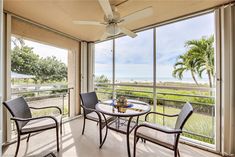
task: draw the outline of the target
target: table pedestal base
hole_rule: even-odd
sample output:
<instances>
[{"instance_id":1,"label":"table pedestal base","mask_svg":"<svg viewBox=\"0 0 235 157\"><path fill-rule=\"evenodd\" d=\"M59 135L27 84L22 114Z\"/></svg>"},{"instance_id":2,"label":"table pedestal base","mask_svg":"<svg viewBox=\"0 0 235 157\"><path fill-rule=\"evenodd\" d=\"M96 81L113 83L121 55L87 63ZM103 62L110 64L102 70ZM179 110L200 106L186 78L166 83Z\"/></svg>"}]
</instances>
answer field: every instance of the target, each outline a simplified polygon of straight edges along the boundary
<instances>
[{"instance_id":1,"label":"table pedestal base","mask_svg":"<svg viewBox=\"0 0 235 157\"><path fill-rule=\"evenodd\" d=\"M134 117L130 117L124 118L119 117L117 118L108 124L107 128L118 132L119 132L123 134L126 134L126 138L127 146L128 157L131 157L130 147L129 138L130 133L131 133L138 124L138 120L139 118L138 116L136 121L132 121L132 118ZM104 143L106 139L106 136L105 138L102 143Z\"/></svg>"}]
</instances>

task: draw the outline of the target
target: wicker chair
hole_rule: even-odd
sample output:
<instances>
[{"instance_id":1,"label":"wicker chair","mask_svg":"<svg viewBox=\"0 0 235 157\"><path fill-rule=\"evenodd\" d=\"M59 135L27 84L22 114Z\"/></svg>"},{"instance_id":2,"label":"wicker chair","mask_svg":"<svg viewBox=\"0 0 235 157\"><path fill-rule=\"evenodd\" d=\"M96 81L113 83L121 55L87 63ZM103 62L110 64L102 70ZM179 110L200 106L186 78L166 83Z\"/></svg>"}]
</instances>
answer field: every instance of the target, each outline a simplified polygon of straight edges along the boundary
<instances>
[{"instance_id":1,"label":"wicker chair","mask_svg":"<svg viewBox=\"0 0 235 157\"><path fill-rule=\"evenodd\" d=\"M138 125L136 129L135 128L134 139L134 157L136 156L136 144L140 138L144 141L149 141L174 151L174 155L175 157L180 156L178 145L180 134L182 133L182 129L184 125L193 112L193 109L191 105L192 104L186 103L179 114L171 115L164 114L156 112L149 112L145 117L145 122L142 124ZM177 117L176 123L174 129L163 126L160 125L147 122L147 116L151 114L156 114L169 117Z\"/></svg>"},{"instance_id":2,"label":"wicker chair","mask_svg":"<svg viewBox=\"0 0 235 157\"><path fill-rule=\"evenodd\" d=\"M4 105L8 110L11 114L12 117L11 120L14 120L17 128L18 137L17 140L17 146L15 154L15 156L17 156L20 144L20 139L21 135L23 135L28 134L27 141L28 143L31 133L32 133L46 130L56 128L57 147L57 151L59 151L59 134L58 136L59 127L60 125L60 133L62 133L62 112L60 108L56 106L50 106L37 108L35 107L29 107L27 103L23 97L18 98L3 102ZM61 115L55 116L43 116L32 118L32 114L30 109L36 109L34 110L43 109L48 109L46 108L51 108L58 109L60 114Z\"/></svg>"},{"instance_id":3,"label":"wicker chair","mask_svg":"<svg viewBox=\"0 0 235 157\"><path fill-rule=\"evenodd\" d=\"M102 130L106 125L107 127L107 122L109 122L114 117L110 116L103 116L105 115L95 110L95 107L96 105L99 101L95 92L90 92L88 93L81 93L80 96L82 103L81 107L83 108L84 114L83 112L84 118L84 120L82 134L84 134L85 129L85 125L86 119L96 122L99 124L100 143L100 148L101 148L104 142L102 136ZM108 130L106 126L106 130L104 139L106 138Z\"/></svg>"}]
</instances>

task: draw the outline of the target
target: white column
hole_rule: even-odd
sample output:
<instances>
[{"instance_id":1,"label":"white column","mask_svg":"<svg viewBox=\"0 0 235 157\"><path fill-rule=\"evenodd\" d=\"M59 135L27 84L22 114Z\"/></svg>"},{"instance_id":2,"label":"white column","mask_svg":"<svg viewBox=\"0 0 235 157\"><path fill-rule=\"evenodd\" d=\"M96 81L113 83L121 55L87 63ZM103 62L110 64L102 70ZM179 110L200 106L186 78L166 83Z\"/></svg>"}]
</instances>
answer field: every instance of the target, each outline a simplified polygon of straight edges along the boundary
<instances>
[{"instance_id":1,"label":"white column","mask_svg":"<svg viewBox=\"0 0 235 157\"><path fill-rule=\"evenodd\" d=\"M94 49L94 43L88 43L88 92L94 91L94 75L95 77L94 72L95 72L94 69L95 71L94 67L95 63L94 56L95 58Z\"/></svg>"},{"instance_id":2,"label":"white column","mask_svg":"<svg viewBox=\"0 0 235 157\"><path fill-rule=\"evenodd\" d=\"M79 96L80 86L80 73L79 68L80 70L80 64L79 45L78 43L78 47L73 49L69 50L68 57L68 86L69 88L73 88L70 93L70 106L69 110L70 112L70 117L73 117L79 114L80 112Z\"/></svg>"},{"instance_id":3,"label":"white column","mask_svg":"<svg viewBox=\"0 0 235 157\"><path fill-rule=\"evenodd\" d=\"M234 26L235 22L235 11L234 6L230 5L227 6L221 9L221 70L222 74L221 87L222 94L221 101L221 116L222 120L221 123L222 138L221 136L222 150L222 154L225 155L231 155L235 153L235 133L234 135L235 128L234 124L235 118L235 54L234 50L235 42L234 38L235 36Z\"/></svg>"},{"instance_id":4,"label":"white column","mask_svg":"<svg viewBox=\"0 0 235 157\"><path fill-rule=\"evenodd\" d=\"M88 91L88 53L87 49L88 51L88 46L87 42L81 42L81 93L84 93Z\"/></svg>"},{"instance_id":5,"label":"white column","mask_svg":"<svg viewBox=\"0 0 235 157\"><path fill-rule=\"evenodd\" d=\"M2 83L3 83L1 87L2 87L2 101L9 100L11 97L11 19L12 21L11 15L7 14L4 14L4 18L3 25L4 26L3 33L3 40L0 40L4 42L2 45L3 46L2 59L3 57L2 64ZM11 126L10 115L6 108L3 108L3 119L2 123L4 130L2 130L3 138L3 143L4 143L11 140Z\"/></svg>"},{"instance_id":6,"label":"white column","mask_svg":"<svg viewBox=\"0 0 235 157\"><path fill-rule=\"evenodd\" d=\"M2 70L3 64L3 46L2 48L3 42L3 32L2 34L3 30L3 1L0 1L0 105L1 103L0 108L0 157L2 156L2 146L1 148L2 142L2 117L3 119L2 114L2 97L3 87L2 89L3 85L3 68Z\"/></svg>"}]
</instances>

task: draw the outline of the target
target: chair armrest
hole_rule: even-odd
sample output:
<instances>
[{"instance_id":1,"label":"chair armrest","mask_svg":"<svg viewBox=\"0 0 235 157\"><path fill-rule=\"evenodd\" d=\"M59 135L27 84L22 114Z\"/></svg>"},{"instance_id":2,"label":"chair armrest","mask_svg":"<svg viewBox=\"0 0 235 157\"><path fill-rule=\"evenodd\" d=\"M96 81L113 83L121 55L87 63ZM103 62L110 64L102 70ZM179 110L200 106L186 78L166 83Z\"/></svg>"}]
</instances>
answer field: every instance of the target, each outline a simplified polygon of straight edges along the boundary
<instances>
[{"instance_id":1,"label":"chair armrest","mask_svg":"<svg viewBox=\"0 0 235 157\"><path fill-rule=\"evenodd\" d=\"M93 112L97 112L95 113L100 114L99 112L94 109L88 108L82 105L81 106L84 110L88 110Z\"/></svg>"},{"instance_id":2,"label":"chair armrest","mask_svg":"<svg viewBox=\"0 0 235 157\"><path fill-rule=\"evenodd\" d=\"M177 134L182 133L182 130L178 129L173 129L171 130L163 128L158 127L145 124L142 124L138 125L135 131L135 132L141 127L145 127L159 131L164 133L171 134Z\"/></svg>"},{"instance_id":3,"label":"chair armrest","mask_svg":"<svg viewBox=\"0 0 235 157\"><path fill-rule=\"evenodd\" d=\"M11 120L20 121L27 121L41 119L49 118L53 119L56 123L57 124L58 123L55 117L51 116L39 116L41 117L27 118L22 118L16 117L12 117Z\"/></svg>"},{"instance_id":4,"label":"chair armrest","mask_svg":"<svg viewBox=\"0 0 235 157\"><path fill-rule=\"evenodd\" d=\"M147 121L147 117L151 114L155 114L169 117L176 117L180 114L175 114L169 115L171 114L165 114L157 112L151 112L147 113L145 117L145 121Z\"/></svg>"},{"instance_id":5,"label":"chair armrest","mask_svg":"<svg viewBox=\"0 0 235 157\"><path fill-rule=\"evenodd\" d=\"M101 121L101 117L100 112L97 111L97 110L85 107L86 106L81 105L81 106L84 110L88 110L94 112L98 115L98 116ZM104 115L102 113L102 115L104 118L106 122L106 119ZM85 111L84 114L85 116Z\"/></svg>"},{"instance_id":6,"label":"chair armrest","mask_svg":"<svg viewBox=\"0 0 235 157\"><path fill-rule=\"evenodd\" d=\"M60 114L62 114L62 110L57 106L47 106L45 107L30 107L28 108L38 110L42 109L53 108L58 109Z\"/></svg>"},{"instance_id":7,"label":"chair armrest","mask_svg":"<svg viewBox=\"0 0 235 157\"><path fill-rule=\"evenodd\" d=\"M84 110L95 111L97 110L94 109L88 108L82 105L81 106Z\"/></svg>"}]
</instances>

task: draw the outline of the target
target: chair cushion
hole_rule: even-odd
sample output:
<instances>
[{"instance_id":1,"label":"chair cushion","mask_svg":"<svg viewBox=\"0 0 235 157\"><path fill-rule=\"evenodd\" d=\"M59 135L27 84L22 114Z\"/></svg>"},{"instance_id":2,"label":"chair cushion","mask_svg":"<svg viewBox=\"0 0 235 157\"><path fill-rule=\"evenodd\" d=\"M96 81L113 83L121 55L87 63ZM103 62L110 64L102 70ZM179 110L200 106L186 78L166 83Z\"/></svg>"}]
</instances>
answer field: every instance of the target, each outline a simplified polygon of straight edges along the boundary
<instances>
[{"instance_id":1,"label":"chair cushion","mask_svg":"<svg viewBox=\"0 0 235 157\"><path fill-rule=\"evenodd\" d=\"M40 129L45 129L53 127L56 127L56 124L54 120L50 118L41 118L43 119L38 119L29 121L22 129L22 133L32 132L42 130ZM62 119L62 115L57 115L59 116L55 116L56 119L59 124L60 124Z\"/></svg>"},{"instance_id":2,"label":"chair cushion","mask_svg":"<svg viewBox=\"0 0 235 157\"><path fill-rule=\"evenodd\" d=\"M86 114L86 116L87 118L95 121L99 122L99 118L96 112L92 112L88 114ZM109 121L112 117L113 116L105 115L107 121ZM105 122L105 119L104 118L100 113L102 122Z\"/></svg>"},{"instance_id":3,"label":"chair cushion","mask_svg":"<svg viewBox=\"0 0 235 157\"><path fill-rule=\"evenodd\" d=\"M151 128L145 127L141 127L137 130L137 134L136 135L141 138L141 137L147 140L158 144L169 148L172 149L174 148L175 140L175 134L168 134ZM160 125L147 122L142 123L144 124L153 127L162 128L170 130L172 130L172 129L165 126L162 126Z\"/></svg>"}]
</instances>

